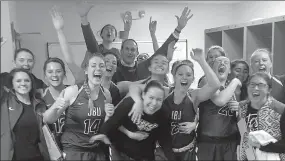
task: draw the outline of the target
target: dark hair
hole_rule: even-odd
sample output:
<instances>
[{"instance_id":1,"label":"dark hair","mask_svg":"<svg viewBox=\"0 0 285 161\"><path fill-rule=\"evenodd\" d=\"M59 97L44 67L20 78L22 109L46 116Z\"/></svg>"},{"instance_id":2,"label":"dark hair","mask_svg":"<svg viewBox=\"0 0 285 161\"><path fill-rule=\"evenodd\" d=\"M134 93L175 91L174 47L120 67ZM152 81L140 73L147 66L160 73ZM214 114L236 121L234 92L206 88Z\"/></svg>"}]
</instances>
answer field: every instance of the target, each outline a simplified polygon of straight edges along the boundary
<instances>
[{"instance_id":1,"label":"dark hair","mask_svg":"<svg viewBox=\"0 0 285 161\"><path fill-rule=\"evenodd\" d=\"M137 52L138 50L138 46L137 42L133 39L127 39L123 41L121 45L121 49L123 49L124 45L127 41L132 41L136 44L137 48Z\"/></svg>"},{"instance_id":2,"label":"dark hair","mask_svg":"<svg viewBox=\"0 0 285 161\"><path fill-rule=\"evenodd\" d=\"M252 78L256 77L260 77L264 79L265 80L267 84L270 89L272 88L272 80L268 74L263 72L258 72L256 73L255 73L249 77L247 85L249 85L250 82Z\"/></svg>"},{"instance_id":3,"label":"dark hair","mask_svg":"<svg viewBox=\"0 0 285 161\"><path fill-rule=\"evenodd\" d=\"M9 77L7 86L11 92L15 92L14 88L13 87L13 80L16 73L22 72L26 73L29 77L31 81L31 91L29 93L30 99L40 99L40 98L39 94L38 96L36 90L36 86L34 78L32 74L32 72L31 74L28 70L21 68L16 68L10 71L12 72L9 73Z\"/></svg>"},{"instance_id":4,"label":"dark hair","mask_svg":"<svg viewBox=\"0 0 285 161\"><path fill-rule=\"evenodd\" d=\"M15 61L17 57L20 52L27 52L31 54L34 60L35 58L35 57L33 53L31 53L33 52L28 49L24 48L19 48L21 49L17 49L14 54L14 59Z\"/></svg>"},{"instance_id":5,"label":"dark hair","mask_svg":"<svg viewBox=\"0 0 285 161\"><path fill-rule=\"evenodd\" d=\"M162 56L166 58L168 60L167 57L167 56L161 53L158 53L151 56L151 57L147 59L148 63L148 67L152 66L151 65L152 60L156 57L158 56ZM168 61L168 65L169 65L169 61Z\"/></svg>"},{"instance_id":6,"label":"dark hair","mask_svg":"<svg viewBox=\"0 0 285 161\"><path fill-rule=\"evenodd\" d=\"M117 32L116 28L112 25L110 24L105 25L103 28L102 28L100 32L100 36L103 37L101 36L103 32L103 30L107 27L113 27L115 30L115 37L117 37ZM115 41L115 40L116 39L112 40Z\"/></svg>"},{"instance_id":7,"label":"dark hair","mask_svg":"<svg viewBox=\"0 0 285 161\"><path fill-rule=\"evenodd\" d=\"M64 62L59 58L53 57L48 58L46 61L45 61L43 69L44 73L45 76L45 74L47 65L52 62L57 63L59 63L61 66L63 70L64 74L65 75L66 75L66 71Z\"/></svg>"},{"instance_id":8,"label":"dark hair","mask_svg":"<svg viewBox=\"0 0 285 161\"><path fill-rule=\"evenodd\" d=\"M208 49L206 59L207 61L210 52L213 52L211 51L216 50L220 52L221 56L225 56L226 58L226 54L224 50L221 46L215 45L213 46L212 46Z\"/></svg>"},{"instance_id":9,"label":"dark hair","mask_svg":"<svg viewBox=\"0 0 285 161\"><path fill-rule=\"evenodd\" d=\"M249 73L249 67L248 63L244 60L240 59L236 60L235 60L231 62L231 70L233 70L238 64L242 64L245 65ZM243 83L246 82L247 82L247 81L249 77L249 76L245 79L245 81L241 83Z\"/></svg>"},{"instance_id":10,"label":"dark hair","mask_svg":"<svg viewBox=\"0 0 285 161\"><path fill-rule=\"evenodd\" d=\"M104 57L106 57L108 55L112 55L116 57L117 61L117 65L118 65L119 59L118 55L112 52L108 51L109 52L104 53Z\"/></svg>"},{"instance_id":11,"label":"dark hair","mask_svg":"<svg viewBox=\"0 0 285 161\"><path fill-rule=\"evenodd\" d=\"M268 54L269 57L272 63L272 54L269 49L263 48L258 48L260 49L256 49L252 54L250 58L250 63L254 54L255 56L256 53L263 52L267 54Z\"/></svg>"},{"instance_id":12,"label":"dark hair","mask_svg":"<svg viewBox=\"0 0 285 161\"><path fill-rule=\"evenodd\" d=\"M173 75L175 75L177 71L180 67L184 65L188 66L192 69L193 75L194 73L194 68L193 70L194 66L193 62L192 62L189 60L183 60L178 63L173 71Z\"/></svg>"},{"instance_id":13,"label":"dark hair","mask_svg":"<svg viewBox=\"0 0 285 161\"><path fill-rule=\"evenodd\" d=\"M235 60L231 62L231 69L235 68L238 64L244 64L249 71L249 66L247 62L245 60L239 59L237 60Z\"/></svg>"},{"instance_id":14,"label":"dark hair","mask_svg":"<svg viewBox=\"0 0 285 161\"><path fill-rule=\"evenodd\" d=\"M146 84L146 85L144 89L144 93L148 92L149 89L155 87L155 88L159 88L160 89L164 92L164 90L163 85L156 80L152 80L150 81Z\"/></svg>"}]
</instances>

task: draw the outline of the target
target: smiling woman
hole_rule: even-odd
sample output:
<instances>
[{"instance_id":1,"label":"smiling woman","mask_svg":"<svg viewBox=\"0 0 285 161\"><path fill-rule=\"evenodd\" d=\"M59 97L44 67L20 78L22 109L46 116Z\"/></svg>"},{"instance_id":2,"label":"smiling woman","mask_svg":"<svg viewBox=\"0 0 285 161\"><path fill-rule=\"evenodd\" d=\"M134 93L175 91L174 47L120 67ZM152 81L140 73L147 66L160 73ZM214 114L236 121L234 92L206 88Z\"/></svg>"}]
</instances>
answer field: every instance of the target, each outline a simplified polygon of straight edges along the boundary
<instances>
[{"instance_id":1,"label":"smiling woman","mask_svg":"<svg viewBox=\"0 0 285 161\"><path fill-rule=\"evenodd\" d=\"M41 115L46 109L44 102L37 98L35 85L35 81L31 73L25 69L20 68L16 68L11 71L9 77L9 92L4 95L1 99L1 128L3 132L1 135L1 160L25 160L40 161L48 158L48 153L43 134L42 127L42 119Z\"/></svg>"}]
</instances>

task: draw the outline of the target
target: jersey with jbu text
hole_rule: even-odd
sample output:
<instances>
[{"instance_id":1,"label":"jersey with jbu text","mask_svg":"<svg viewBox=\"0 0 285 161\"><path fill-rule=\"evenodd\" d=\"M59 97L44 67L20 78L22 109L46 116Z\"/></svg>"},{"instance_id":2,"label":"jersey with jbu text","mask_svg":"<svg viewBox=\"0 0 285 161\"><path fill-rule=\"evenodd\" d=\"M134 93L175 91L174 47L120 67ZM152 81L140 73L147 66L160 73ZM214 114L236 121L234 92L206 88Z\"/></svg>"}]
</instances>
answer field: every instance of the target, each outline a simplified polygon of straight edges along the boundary
<instances>
[{"instance_id":1,"label":"jersey with jbu text","mask_svg":"<svg viewBox=\"0 0 285 161\"><path fill-rule=\"evenodd\" d=\"M104 122L106 114L104 109L105 107L105 102L106 98L104 94L104 90L101 86L99 92L98 97L93 103L94 107L89 107L88 103L89 101L89 97L86 92L82 85L78 85L79 93L75 101L67 108L66 113L66 118L65 122L64 131L62 135L61 141L63 145L63 149L68 148L89 148L94 147L95 144L89 143L89 139L93 136L98 133L100 128Z\"/></svg>"},{"instance_id":2,"label":"jersey with jbu text","mask_svg":"<svg viewBox=\"0 0 285 161\"><path fill-rule=\"evenodd\" d=\"M237 118L235 112L230 110L228 104L224 105L225 106L220 107L216 105L210 99L208 100L200 103L198 107L199 109L199 119L198 132L201 134L213 137L226 137L234 134L238 132L237 123ZM222 91L224 88L219 89Z\"/></svg>"},{"instance_id":3,"label":"jersey with jbu text","mask_svg":"<svg viewBox=\"0 0 285 161\"><path fill-rule=\"evenodd\" d=\"M173 148L181 148L191 143L195 136L195 130L194 130L189 134L183 133L183 132L179 130L180 125L178 124L185 122L194 122L196 113L194 109L194 107L188 92L187 93L183 100L180 104L175 104L174 101L174 92L172 92L164 101L162 107L162 108L165 112L167 115L167 119L168 117L171 121L171 130L172 142Z\"/></svg>"}]
</instances>

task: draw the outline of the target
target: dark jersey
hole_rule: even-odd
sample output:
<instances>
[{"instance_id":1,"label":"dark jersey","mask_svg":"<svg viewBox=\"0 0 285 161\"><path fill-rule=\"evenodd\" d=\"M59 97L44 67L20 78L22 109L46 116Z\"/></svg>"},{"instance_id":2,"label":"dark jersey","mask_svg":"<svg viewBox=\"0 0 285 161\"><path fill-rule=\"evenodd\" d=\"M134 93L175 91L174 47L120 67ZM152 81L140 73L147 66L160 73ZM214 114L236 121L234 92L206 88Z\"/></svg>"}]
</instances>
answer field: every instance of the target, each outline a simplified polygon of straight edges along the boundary
<instances>
[{"instance_id":1,"label":"dark jersey","mask_svg":"<svg viewBox=\"0 0 285 161\"><path fill-rule=\"evenodd\" d=\"M53 125L52 129L54 133L57 140L59 141L62 133L62 129L64 125L65 117L65 112L63 112L63 113ZM50 88L46 88L43 93L43 99L45 102L47 106L47 108L49 108L54 104L55 100L52 95L49 89Z\"/></svg>"},{"instance_id":2,"label":"dark jersey","mask_svg":"<svg viewBox=\"0 0 285 161\"><path fill-rule=\"evenodd\" d=\"M118 105L113 116L108 119L101 129L101 133L110 136L114 130L119 128L117 127L124 126L128 130L132 132L136 132L140 131L149 133L149 136L145 139L140 141L134 140L130 138L123 133L119 131L113 144L116 148L119 151L134 159L140 160L141 159L145 159L154 160L154 153L156 141L159 141L160 145L165 149L165 153L169 160L173 160L174 156L171 148L171 144L170 127L164 113L161 109L152 115L149 115L145 113L143 114L140 122L135 124L128 115L128 114L132 107L134 103L133 99L130 97L125 97Z\"/></svg>"},{"instance_id":3,"label":"dark jersey","mask_svg":"<svg viewBox=\"0 0 285 161\"><path fill-rule=\"evenodd\" d=\"M85 90L82 85L78 85L79 93L75 101L67 109L65 114L66 114L65 124L63 128L63 133L61 139L63 149L70 149L87 150L91 150L94 144L89 143L89 139L96 134L97 134L100 128L104 122L106 114L104 109L106 97L105 97L103 88L100 89L97 100L93 101L94 108L88 108L89 98Z\"/></svg>"},{"instance_id":4,"label":"dark jersey","mask_svg":"<svg viewBox=\"0 0 285 161\"><path fill-rule=\"evenodd\" d=\"M237 124L237 120L235 112L231 111L228 106L227 104L222 107L220 107L216 105L210 99L208 100L200 103L198 107L199 109L199 119L198 132L201 134L212 137L226 137L237 133L238 131Z\"/></svg>"},{"instance_id":5,"label":"dark jersey","mask_svg":"<svg viewBox=\"0 0 285 161\"><path fill-rule=\"evenodd\" d=\"M109 90L111 94L112 99L112 103L115 107L121 100L120 92L117 86L112 82L111 82Z\"/></svg>"},{"instance_id":6,"label":"dark jersey","mask_svg":"<svg viewBox=\"0 0 285 161\"><path fill-rule=\"evenodd\" d=\"M277 78L272 78L272 89L271 93L272 97L276 99L278 101L283 103L284 105L285 103L285 74L284 76L276 77Z\"/></svg>"},{"instance_id":7,"label":"dark jersey","mask_svg":"<svg viewBox=\"0 0 285 161\"><path fill-rule=\"evenodd\" d=\"M174 92L172 92L164 101L162 106L162 110L163 110L167 113L167 118L171 118L171 128L172 144L173 148L179 149L191 143L195 136L195 134L194 129L191 134L187 134L179 132L179 123L188 122L194 122L196 112L195 112L193 104L188 93L180 104L175 104L174 101Z\"/></svg>"}]
</instances>

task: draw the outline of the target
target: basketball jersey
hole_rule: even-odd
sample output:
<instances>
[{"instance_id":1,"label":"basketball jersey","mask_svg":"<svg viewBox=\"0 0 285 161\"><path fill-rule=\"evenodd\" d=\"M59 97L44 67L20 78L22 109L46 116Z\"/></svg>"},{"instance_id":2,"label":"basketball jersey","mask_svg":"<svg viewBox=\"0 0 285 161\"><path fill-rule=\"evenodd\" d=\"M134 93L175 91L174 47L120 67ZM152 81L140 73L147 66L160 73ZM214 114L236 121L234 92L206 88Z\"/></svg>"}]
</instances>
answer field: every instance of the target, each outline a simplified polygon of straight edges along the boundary
<instances>
[{"instance_id":1,"label":"basketball jersey","mask_svg":"<svg viewBox=\"0 0 285 161\"><path fill-rule=\"evenodd\" d=\"M195 132L194 130L189 134L181 133L179 130L179 123L188 122L194 122L195 117L196 113L194 110L193 102L192 102L188 93L187 91L187 94L183 100L179 105L174 103L174 92L172 92L164 101L162 107L162 109L168 114L167 118L170 118L171 122L171 128L172 144L173 148L181 148L191 143L195 136Z\"/></svg>"},{"instance_id":2,"label":"basketball jersey","mask_svg":"<svg viewBox=\"0 0 285 161\"><path fill-rule=\"evenodd\" d=\"M66 113L65 125L63 129L63 133L61 138L61 142L63 146L63 149L73 149L86 151L91 150L94 146L94 144L88 142L90 138L98 133L100 128L104 122L106 114L104 109L105 107L105 102L106 98L104 94L104 90L100 85L100 90L97 99L93 101L94 108L89 108L88 105L89 98L82 84L78 85L79 93L74 102L67 108Z\"/></svg>"},{"instance_id":3,"label":"basketball jersey","mask_svg":"<svg viewBox=\"0 0 285 161\"><path fill-rule=\"evenodd\" d=\"M212 137L226 137L237 133L238 132L237 123L237 118L235 112L231 111L228 106L228 104L224 105L225 106L220 107L216 105L209 99L209 100L202 102L198 105L199 111L199 118L198 133L204 135ZM221 90L225 89L224 88L223 86L220 90Z\"/></svg>"},{"instance_id":4,"label":"basketball jersey","mask_svg":"<svg viewBox=\"0 0 285 161\"><path fill-rule=\"evenodd\" d=\"M115 107L121 100L121 97L120 92L117 86L112 82L111 83L109 89L112 99L112 103Z\"/></svg>"},{"instance_id":5,"label":"basketball jersey","mask_svg":"<svg viewBox=\"0 0 285 161\"><path fill-rule=\"evenodd\" d=\"M60 140L60 138L60 137L62 133L62 129L64 125L65 117L65 112L62 113L62 114L55 123L53 123L52 131L54 132L55 136L55 137L59 137L59 138L55 138ZM52 95L49 89L50 88L46 88L43 93L43 99L45 102L47 106L47 108L49 108L54 104L55 100ZM66 85L65 87L67 87Z\"/></svg>"}]
</instances>

